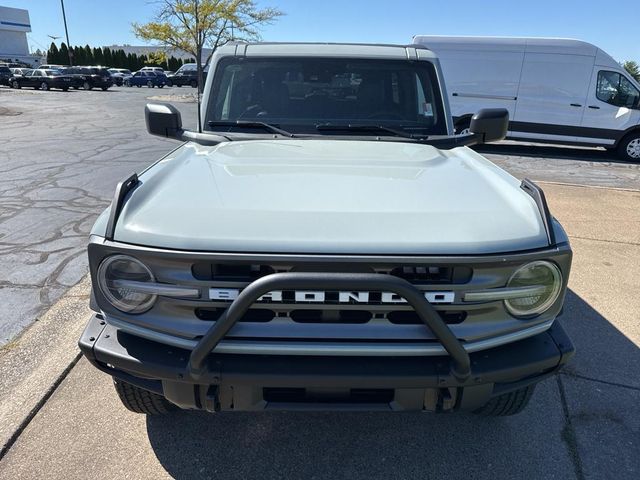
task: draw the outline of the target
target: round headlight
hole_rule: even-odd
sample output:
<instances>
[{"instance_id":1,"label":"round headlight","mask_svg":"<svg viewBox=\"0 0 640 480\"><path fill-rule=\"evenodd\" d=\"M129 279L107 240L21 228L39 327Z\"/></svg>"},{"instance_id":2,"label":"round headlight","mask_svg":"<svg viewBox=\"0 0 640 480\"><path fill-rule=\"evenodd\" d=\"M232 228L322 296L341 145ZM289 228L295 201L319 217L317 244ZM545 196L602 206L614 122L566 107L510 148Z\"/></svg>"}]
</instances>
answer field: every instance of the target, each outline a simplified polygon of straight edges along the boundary
<instances>
[{"instance_id":1,"label":"round headlight","mask_svg":"<svg viewBox=\"0 0 640 480\"><path fill-rule=\"evenodd\" d=\"M519 317L529 317L541 314L553 305L560 294L562 286L562 276L560 270L555 264L545 261L536 261L525 265L518 269L511 277L507 284L507 288L539 287L534 294L517 298L511 298L504 301L507 310L513 315Z\"/></svg>"},{"instance_id":2,"label":"round headlight","mask_svg":"<svg viewBox=\"0 0 640 480\"><path fill-rule=\"evenodd\" d=\"M113 255L103 260L98 269L98 283L101 292L114 307L123 312L133 314L141 313L151 308L156 299L156 295L136 291L134 283L154 282L155 278L149 268L137 259L124 255Z\"/></svg>"}]
</instances>

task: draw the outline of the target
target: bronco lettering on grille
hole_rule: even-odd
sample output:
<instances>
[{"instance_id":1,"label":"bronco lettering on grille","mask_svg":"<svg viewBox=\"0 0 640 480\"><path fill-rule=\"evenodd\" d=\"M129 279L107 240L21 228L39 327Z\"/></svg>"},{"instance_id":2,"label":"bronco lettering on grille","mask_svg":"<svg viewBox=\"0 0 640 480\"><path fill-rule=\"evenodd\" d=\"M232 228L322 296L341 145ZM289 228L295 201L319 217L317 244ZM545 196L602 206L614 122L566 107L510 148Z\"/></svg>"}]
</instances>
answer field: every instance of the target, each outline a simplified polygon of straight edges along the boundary
<instances>
[{"instance_id":1,"label":"bronco lettering on grille","mask_svg":"<svg viewBox=\"0 0 640 480\"><path fill-rule=\"evenodd\" d=\"M351 303L366 304L370 303L370 293L366 291L339 291L337 298L337 303ZM295 302L321 303L325 303L327 298L326 292L322 291L295 291L293 297ZM241 289L230 289L212 288L208 291L210 300L219 301L232 301L236 299L240 293ZM431 303L453 303L455 298L455 293L450 291L437 291L433 292L424 292L425 298ZM406 300L396 294L388 292L381 292L379 303L388 304L406 303ZM283 303L283 291L272 291L259 298L257 302Z\"/></svg>"}]
</instances>

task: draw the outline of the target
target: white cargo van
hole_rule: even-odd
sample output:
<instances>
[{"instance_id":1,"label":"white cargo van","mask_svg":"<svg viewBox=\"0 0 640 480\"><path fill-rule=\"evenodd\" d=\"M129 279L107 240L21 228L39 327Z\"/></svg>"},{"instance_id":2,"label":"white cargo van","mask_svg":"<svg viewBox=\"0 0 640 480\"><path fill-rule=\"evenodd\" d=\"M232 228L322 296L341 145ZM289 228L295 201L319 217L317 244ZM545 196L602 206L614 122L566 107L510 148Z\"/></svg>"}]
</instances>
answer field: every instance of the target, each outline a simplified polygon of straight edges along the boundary
<instances>
[{"instance_id":1,"label":"white cargo van","mask_svg":"<svg viewBox=\"0 0 640 480\"><path fill-rule=\"evenodd\" d=\"M617 150L622 158L640 161L640 85L609 55L597 47L583 41L567 39L471 37L414 36L414 43L424 45L436 53L440 59L457 132L466 129L473 113L484 107L501 107L509 109L510 123L508 138L540 142L601 146Z\"/></svg>"}]
</instances>

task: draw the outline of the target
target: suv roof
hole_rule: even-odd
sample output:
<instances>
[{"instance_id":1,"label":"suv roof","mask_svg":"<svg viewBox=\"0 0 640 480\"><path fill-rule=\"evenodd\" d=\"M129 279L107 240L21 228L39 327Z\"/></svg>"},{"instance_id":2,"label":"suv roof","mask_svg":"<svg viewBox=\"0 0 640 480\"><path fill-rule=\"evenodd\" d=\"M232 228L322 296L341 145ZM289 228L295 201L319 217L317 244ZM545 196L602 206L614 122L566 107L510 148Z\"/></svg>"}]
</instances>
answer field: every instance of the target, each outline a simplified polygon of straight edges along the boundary
<instances>
[{"instance_id":1,"label":"suv roof","mask_svg":"<svg viewBox=\"0 0 640 480\"><path fill-rule=\"evenodd\" d=\"M421 45L366 44L352 43L300 43L278 42L259 42L255 43L237 42L230 42L216 50L217 54L225 55L250 56L299 56L365 58L398 59L402 60L424 58L435 59L436 55L426 47Z\"/></svg>"}]
</instances>

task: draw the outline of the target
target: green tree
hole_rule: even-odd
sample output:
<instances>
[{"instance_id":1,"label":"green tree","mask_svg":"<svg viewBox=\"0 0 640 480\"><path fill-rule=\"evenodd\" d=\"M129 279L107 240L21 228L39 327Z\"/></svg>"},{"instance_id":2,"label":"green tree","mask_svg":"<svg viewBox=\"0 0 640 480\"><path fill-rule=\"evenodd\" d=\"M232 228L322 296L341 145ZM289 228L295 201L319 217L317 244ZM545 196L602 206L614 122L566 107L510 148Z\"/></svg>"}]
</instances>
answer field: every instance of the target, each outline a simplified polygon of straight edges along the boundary
<instances>
[{"instance_id":1,"label":"green tree","mask_svg":"<svg viewBox=\"0 0 640 480\"><path fill-rule=\"evenodd\" d=\"M69 65L69 50L65 42L62 42L61 45L59 52L59 62L56 62L63 65Z\"/></svg>"},{"instance_id":2,"label":"green tree","mask_svg":"<svg viewBox=\"0 0 640 480\"><path fill-rule=\"evenodd\" d=\"M165 52L160 50L154 51L149 53L148 57L149 65L152 66L159 66L164 68L163 65L166 65L166 61L167 57Z\"/></svg>"},{"instance_id":3,"label":"green tree","mask_svg":"<svg viewBox=\"0 0 640 480\"><path fill-rule=\"evenodd\" d=\"M114 58L112 55L110 48L106 47L103 47L103 57L104 65L108 67L116 68L120 68L114 64Z\"/></svg>"},{"instance_id":4,"label":"green tree","mask_svg":"<svg viewBox=\"0 0 640 480\"><path fill-rule=\"evenodd\" d=\"M47 53L47 63L50 64L57 64L59 59L59 51L57 47L54 42L52 42Z\"/></svg>"},{"instance_id":5,"label":"green tree","mask_svg":"<svg viewBox=\"0 0 640 480\"><path fill-rule=\"evenodd\" d=\"M633 61L624 61L623 66L628 73L637 81L640 82L640 66L637 62Z\"/></svg>"},{"instance_id":6,"label":"green tree","mask_svg":"<svg viewBox=\"0 0 640 480\"><path fill-rule=\"evenodd\" d=\"M203 86L203 59L207 64L210 58L202 59L203 48L210 47L214 52L217 47L233 39L258 39L260 26L271 23L284 13L275 8L258 8L256 0L161 0L159 9L154 20L145 24L133 23L134 34L142 40L158 42L163 45L184 51L196 58L198 81L200 92Z\"/></svg>"},{"instance_id":7,"label":"green tree","mask_svg":"<svg viewBox=\"0 0 640 480\"><path fill-rule=\"evenodd\" d=\"M105 63L102 49L98 47L99 48L93 48L93 55L94 63L97 65L101 65L99 66L105 65Z\"/></svg>"},{"instance_id":8,"label":"green tree","mask_svg":"<svg viewBox=\"0 0 640 480\"><path fill-rule=\"evenodd\" d=\"M84 65L94 65L95 63L93 56L93 53L91 48L87 43L84 48Z\"/></svg>"}]
</instances>

